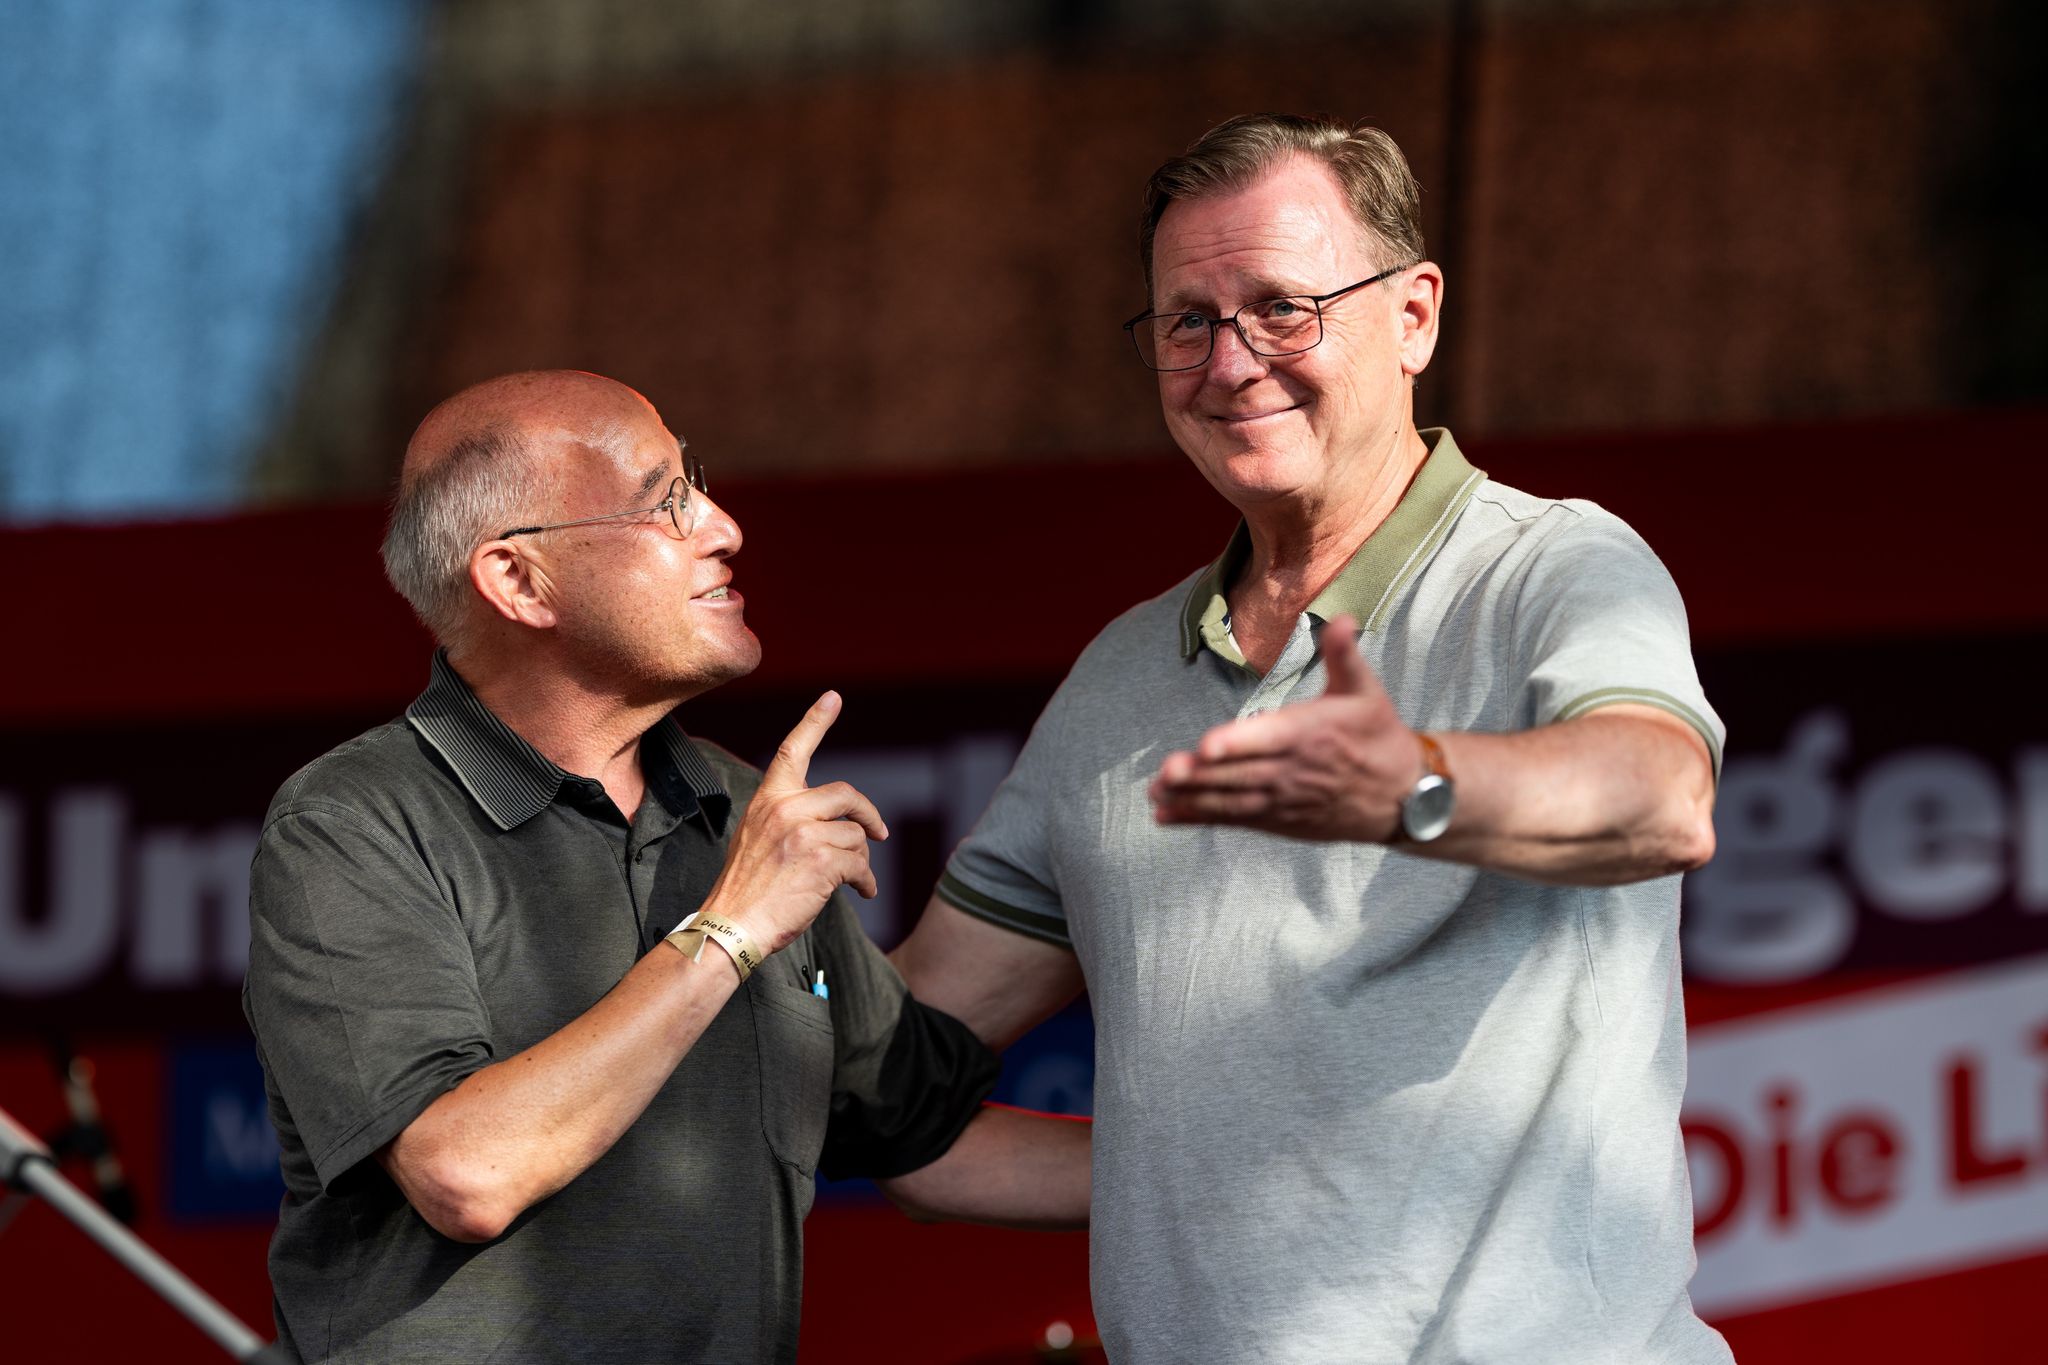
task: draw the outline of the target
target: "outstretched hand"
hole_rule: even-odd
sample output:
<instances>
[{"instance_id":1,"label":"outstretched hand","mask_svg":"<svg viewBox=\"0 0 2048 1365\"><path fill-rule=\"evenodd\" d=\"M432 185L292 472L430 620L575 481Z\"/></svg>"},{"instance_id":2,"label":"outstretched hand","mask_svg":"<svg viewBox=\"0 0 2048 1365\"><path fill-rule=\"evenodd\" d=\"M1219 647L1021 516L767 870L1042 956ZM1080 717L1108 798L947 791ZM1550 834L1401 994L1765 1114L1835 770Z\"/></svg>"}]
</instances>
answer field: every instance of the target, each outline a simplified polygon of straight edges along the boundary
<instances>
[{"instance_id":1,"label":"outstretched hand","mask_svg":"<svg viewBox=\"0 0 2048 1365\"><path fill-rule=\"evenodd\" d=\"M1319 644L1328 679L1323 696L1210 729L1194 751L1168 755L1148 790L1159 824L1233 824L1305 839L1385 842L1398 828L1400 803L1425 769L1419 740L1400 718L1383 686L1357 652L1355 619L1347 614L1330 619Z\"/></svg>"},{"instance_id":2,"label":"outstretched hand","mask_svg":"<svg viewBox=\"0 0 2048 1365\"><path fill-rule=\"evenodd\" d=\"M732 839L724 868L703 909L741 924L772 954L803 933L838 886L848 885L870 899L879 892L868 858L868 839L887 839L887 829L874 805L849 783L839 782L813 788L807 785L810 759L842 708L840 695L829 690L816 701L778 748Z\"/></svg>"}]
</instances>

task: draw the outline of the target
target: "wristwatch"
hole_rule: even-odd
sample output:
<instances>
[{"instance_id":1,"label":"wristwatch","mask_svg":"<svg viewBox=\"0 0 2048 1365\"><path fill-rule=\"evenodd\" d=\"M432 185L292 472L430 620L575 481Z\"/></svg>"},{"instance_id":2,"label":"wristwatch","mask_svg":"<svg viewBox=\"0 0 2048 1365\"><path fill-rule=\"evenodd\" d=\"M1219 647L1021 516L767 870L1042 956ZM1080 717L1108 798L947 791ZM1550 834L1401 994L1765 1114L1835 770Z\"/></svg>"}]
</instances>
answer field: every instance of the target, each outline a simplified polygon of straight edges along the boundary
<instances>
[{"instance_id":1,"label":"wristwatch","mask_svg":"<svg viewBox=\"0 0 2048 1365\"><path fill-rule=\"evenodd\" d=\"M1426 770L1400 804L1400 834L1410 841L1420 843L1432 841L1444 833L1452 821L1455 805L1455 786L1442 747L1431 735L1418 733Z\"/></svg>"}]
</instances>

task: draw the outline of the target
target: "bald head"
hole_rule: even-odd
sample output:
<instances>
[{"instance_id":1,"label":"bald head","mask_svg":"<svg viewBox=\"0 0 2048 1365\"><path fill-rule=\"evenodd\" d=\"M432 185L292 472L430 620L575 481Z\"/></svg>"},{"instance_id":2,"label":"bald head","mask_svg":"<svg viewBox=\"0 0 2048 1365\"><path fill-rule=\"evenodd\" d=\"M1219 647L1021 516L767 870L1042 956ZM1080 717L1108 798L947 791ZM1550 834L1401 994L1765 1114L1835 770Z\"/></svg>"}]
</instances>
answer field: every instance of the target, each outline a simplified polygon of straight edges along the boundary
<instances>
[{"instance_id":1,"label":"bald head","mask_svg":"<svg viewBox=\"0 0 2048 1365\"><path fill-rule=\"evenodd\" d=\"M562 443L602 449L613 445L631 418L653 410L645 398L628 386L602 376L574 370L524 371L487 380L461 391L434 407L421 422L408 443L401 475L402 487L459 453L466 445L495 436L540 445Z\"/></svg>"},{"instance_id":2,"label":"bald head","mask_svg":"<svg viewBox=\"0 0 2048 1365\"><path fill-rule=\"evenodd\" d=\"M474 548L511 526L577 516L573 503L591 460L615 461L631 443L633 428L654 412L645 398L624 384L579 370L518 372L479 383L438 404L424 418L408 443L383 553L388 578L439 640L447 644L460 634L469 608L468 563Z\"/></svg>"}]
</instances>

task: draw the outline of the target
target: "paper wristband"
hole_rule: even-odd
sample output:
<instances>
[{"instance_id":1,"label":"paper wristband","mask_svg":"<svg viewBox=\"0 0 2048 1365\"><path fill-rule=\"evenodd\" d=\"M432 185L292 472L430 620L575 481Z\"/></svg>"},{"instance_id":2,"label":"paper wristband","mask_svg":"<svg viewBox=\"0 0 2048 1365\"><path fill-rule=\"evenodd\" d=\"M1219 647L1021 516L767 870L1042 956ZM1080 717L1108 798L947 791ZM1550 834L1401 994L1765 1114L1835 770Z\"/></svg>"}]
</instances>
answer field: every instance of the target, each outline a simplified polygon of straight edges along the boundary
<instances>
[{"instance_id":1,"label":"paper wristband","mask_svg":"<svg viewBox=\"0 0 2048 1365\"><path fill-rule=\"evenodd\" d=\"M741 927L721 918L694 913L684 919L666 940L694 962L700 959L703 944L706 939L715 940L734 962L742 984L764 958L751 938Z\"/></svg>"}]
</instances>

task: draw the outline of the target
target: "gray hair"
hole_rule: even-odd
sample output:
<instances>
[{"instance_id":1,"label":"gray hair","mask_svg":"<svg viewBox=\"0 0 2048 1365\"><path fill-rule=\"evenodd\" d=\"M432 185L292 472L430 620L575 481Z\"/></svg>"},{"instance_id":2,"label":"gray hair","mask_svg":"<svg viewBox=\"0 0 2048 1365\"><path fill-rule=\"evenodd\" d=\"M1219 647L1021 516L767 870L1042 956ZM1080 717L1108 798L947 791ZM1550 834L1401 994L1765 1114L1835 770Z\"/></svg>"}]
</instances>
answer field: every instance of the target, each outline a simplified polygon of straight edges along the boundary
<instances>
[{"instance_id":1,"label":"gray hair","mask_svg":"<svg viewBox=\"0 0 2048 1365\"><path fill-rule=\"evenodd\" d=\"M387 578L440 643L448 644L460 637L467 617L470 555L477 546L532 515L542 496L541 463L533 442L508 426L495 426L461 437L437 460L400 484L381 551Z\"/></svg>"},{"instance_id":2,"label":"gray hair","mask_svg":"<svg viewBox=\"0 0 2048 1365\"><path fill-rule=\"evenodd\" d=\"M1349 127L1326 118L1279 114L1256 114L1234 117L1204 133L1185 153L1162 164L1146 184L1139 233L1139 248L1148 296L1152 288L1153 242L1159 222L1170 203L1243 189L1285 157L1299 155L1320 163L1333 174L1381 269L1422 261L1425 251L1420 224L1420 189L1398 145L1386 132L1362 123Z\"/></svg>"}]
</instances>

